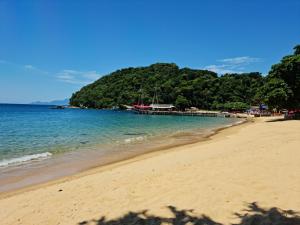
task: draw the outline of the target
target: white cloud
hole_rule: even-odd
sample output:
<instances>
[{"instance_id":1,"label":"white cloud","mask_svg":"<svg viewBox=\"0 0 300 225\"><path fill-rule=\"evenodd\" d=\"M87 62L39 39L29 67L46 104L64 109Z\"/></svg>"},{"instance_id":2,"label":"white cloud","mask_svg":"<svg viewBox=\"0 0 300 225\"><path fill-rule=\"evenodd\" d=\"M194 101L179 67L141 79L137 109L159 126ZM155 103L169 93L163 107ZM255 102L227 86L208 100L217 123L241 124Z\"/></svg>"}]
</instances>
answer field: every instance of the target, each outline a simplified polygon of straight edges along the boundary
<instances>
[{"instance_id":1,"label":"white cloud","mask_svg":"<svg viewBox=\"0 0 300 225\"><path fill-rule=\"evenodd\" d=\"M241 56L243 57L238 57L222 59L218 60L217 61L230 64L234 65L247 64L252 63L259 62L263 61L259 58L257 58L246 56Z\"/></svg>"},{"instance_id":2,"label":"white cloud","mask_svg":"<svg viewBox=\"0 0 300 225\"><path fill-rule=\"evenodd\" d=\"M46 76L54 78L60 81L72 84L78 84L85 85L91 83L100 78L101 75L94 70L86 71L80 71L68 69L62 70L56 73L41 69L31 64L19 64L0 59L0 64L7 64L12 65L18 68L19 69L25 70L29 73L40 74L42 74Z\"/></svg>"},{"instance_id":3,"label":"white cloud","mask_svg":"<svg viewBox=\"0 0 300 225\"><path fill-rule=\"evenodd\" d=\"M91 83L96 80L100 78L100 74L99 74L95 71L79 71L67 69L65 69L56 74L57 79L63 82L69 83L72 84L81 84L85 85Z\"/></svg>"},{"instance_id":4,"label":"white cloud","mask_svg":"<svg viewBox=\"0 0 300 225\"><path fill-rule=\"evenodd\" d=\"M235 73L242 73L242 71L236 70L233 69L235 68L232 68L227 65L207 65L209 66L205 66L204 69L211 71L212 71L218 74Z\"/></svg>"},{"instance_id":5,"label":"white cloud","mask_svg":"<svg viewBox=\"0 0 300 225\"><path fill-rule=\"evenodd\" d=\"M257 58L246 56L242 56L240 57L228 58L217 60L217 61L223 63L221 64L214 64L206 66L203 68L214 72L215 72L219 74L234 73L241 73L245 72L246 66L250 64L255 63L262 62L262 60L261 58Z\"/></svg>"},{"instance_id":6,"label":"white cloud","mask_svg":"<svg viewBox=\"0 0 300 225\"><path fill-rule=\"evenodd\" d=\"M49 72L38 68L30 64L27 64L23 66L24 69L29 71L36 72L42 74L49 74Z\"/></svg>"},{"instance_id":7,"label":"white cloud","mask_svg":"<svg viewBox=\"0 0 300 225\"><path fill-rule=\"evenodd\" d=\"M63 73L59 73L57 77L58 78L64 80L71 80L75 78L76 77L69 75L71 74Z\"/></svg>"},{"instance_id":8,"label":"white cloud","mask_svg":"<svg viewBox=\"0 0 300 225\"><path fill-rule=\"evenodd\" d=\"M85 73L84 72L83 77L84 77L88 79L95 80L96 80L101 76L95 71L89 71Z\"/></svg>"}]
</instances>

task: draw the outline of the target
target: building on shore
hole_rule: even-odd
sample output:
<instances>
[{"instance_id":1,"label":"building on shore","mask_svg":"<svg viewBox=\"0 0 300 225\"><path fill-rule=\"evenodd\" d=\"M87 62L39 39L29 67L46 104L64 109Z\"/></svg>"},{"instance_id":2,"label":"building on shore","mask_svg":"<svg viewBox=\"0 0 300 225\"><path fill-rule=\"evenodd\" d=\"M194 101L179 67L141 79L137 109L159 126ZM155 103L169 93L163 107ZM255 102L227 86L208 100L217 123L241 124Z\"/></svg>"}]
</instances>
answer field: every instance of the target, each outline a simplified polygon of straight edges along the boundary
<instances>
[{"instance_id":1,"label":"building on shore","mask_svg":"<svg viewBox=\"0 0 300 225\"><path fill-rule=\"evenodd\" d=\"M175 106L171 104L151 104L150 106L153 111L171 111L175 110Z\"/></svg>"}]
</instances>

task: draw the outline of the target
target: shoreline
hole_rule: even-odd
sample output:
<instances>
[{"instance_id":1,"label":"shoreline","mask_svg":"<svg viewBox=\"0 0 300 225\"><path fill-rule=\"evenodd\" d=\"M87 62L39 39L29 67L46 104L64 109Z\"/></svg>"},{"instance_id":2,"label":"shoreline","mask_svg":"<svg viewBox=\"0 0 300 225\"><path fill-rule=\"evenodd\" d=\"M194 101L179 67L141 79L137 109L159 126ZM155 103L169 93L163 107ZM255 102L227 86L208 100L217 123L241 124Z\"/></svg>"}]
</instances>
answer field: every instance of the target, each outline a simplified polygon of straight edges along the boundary
<instances>
[{"instance_id":1,"label":"shoreline","mask_svg":"<svg viewBox=\"0 0 300 225\"><path fill-rule=\"evenodd\" d=\"M218 128L211 129L208 133L204 134L196 139L174 144L169 144L164 146L160 146L149 149L141 153L125 156L126 157L116 159L106 163L100 164L96 164L73 174L65 175L42 182L40 182L33 184L27 185L23 187L14 189L7 191L0 192L0 200L14 195L23 193L29 191L34 190L51 185L57 184L65 182L85 176L91 174L113 168L136 161L145 159L149 157L153 157L162 153L172 151L176 151L177 148L196 144L200 144L207 141L212 140L214 136L218 135L220 132L236 127L240 127L249 123L254 122L253 118L243 118L243 119L232 124L223 126Z\"/></svg>"},{"instance_id":2,"label":"shoreline","mask_svg":"<svg viewBox=\"0 0 300 225\"><path fill-rule=\"evenodd\" d=\"M173 215L169 207L179 210L194 210L188 212L196 216L204 215L224 225L237 224L240 220L233 214L242 213L244 208L253 204L265 209L276 208L296 211L300 211L300 168L299 164L300 154L299 150L300 138L299 129L300 121L287 121L265 122L273 118L257 118L253 121L219 131L206 141L177 147L162 151L154 152L102 167L98 167L70 177L37 186L33 188L12 193L0 199L0 217L3 225L18 224L58 224L62 225L81 224L94 225L103 218L103 224L123 218L130 213L138 213L147 210L147 215L168 218Z\"/></svg>"}]
</instances>

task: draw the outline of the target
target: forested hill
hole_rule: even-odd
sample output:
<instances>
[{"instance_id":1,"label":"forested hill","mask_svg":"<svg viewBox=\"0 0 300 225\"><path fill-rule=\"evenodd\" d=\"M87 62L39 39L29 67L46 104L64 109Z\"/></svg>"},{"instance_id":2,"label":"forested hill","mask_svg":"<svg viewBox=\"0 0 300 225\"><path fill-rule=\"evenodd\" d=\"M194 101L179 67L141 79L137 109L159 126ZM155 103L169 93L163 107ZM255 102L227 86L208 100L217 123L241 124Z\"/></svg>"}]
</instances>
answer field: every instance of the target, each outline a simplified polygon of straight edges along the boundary
<instances>
[{"instance_id":1,"label":"forested hill","mask_svg":"<svg viewBox=\"0 0 300 225\"><path fill-rule=\"evenodd\" d=\"M170 63L158 63L145 67L129 68L118 70L101 78L93 83L84 87L79 91L73 94L70 100L70 104L74 106L84 106L90 108L108 108L124 104L129 105L137 103L142 93L144 104L151 103L153 97L156 91L160 103L171 103L182 109L186 107L193 106L203 109L210 109L233 108L244 108L250 105L259 103L258 91L264 83L264 79L260 73L228 74L220 76L213 72L205 70L200 70L185 68L179 68L176 64Z\"/></svg>"}]
</instances>

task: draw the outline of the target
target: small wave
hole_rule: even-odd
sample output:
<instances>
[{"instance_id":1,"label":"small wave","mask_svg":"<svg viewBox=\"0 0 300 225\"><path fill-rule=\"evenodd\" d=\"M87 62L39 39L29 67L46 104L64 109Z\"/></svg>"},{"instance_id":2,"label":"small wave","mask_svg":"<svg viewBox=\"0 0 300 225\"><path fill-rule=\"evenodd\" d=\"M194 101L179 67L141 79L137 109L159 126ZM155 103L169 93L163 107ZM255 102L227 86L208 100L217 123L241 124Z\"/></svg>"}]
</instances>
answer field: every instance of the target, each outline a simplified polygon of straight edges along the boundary
<instances>
[{"instance_id":1,"label":"small wave","mask_svg":"<svg viewBox=\"0 0 300 225\"><path fill-rule=\"evenodd\" d=\"M8 166L12 164L18 164L33 160L37 159L41 159L46 158L52 155L50 152L44 152L46 153L42 153L30 155L26 155L21 157L9 159L0 161L0 167L4 167Z\"/></svg>"},{"instance_id":2,"label":"small wave","mask_svg":"<svg viewBox=\"0 0 300 225\"><path fill-rule=\"evenodd\" d=\"M229 125L225 125L220 128L228 128L234 126L234 124L227 124Z\"/></svg>"},{"instance_id":3,"label":"small wave","mask_svg":"<svg viewBox=\"0 0 300 225\"><path fill-rule=\"evenodd\" d=\"M127 144L137 142L142 141L147 137L140 136L138 137L128 138L123 141Z\"/></svg>"},{"instance_id":4,"label":"small wave","mask_svg":"<svg viewBox=\"0 0 300 225\"><path fill-rule=\"evenodd\" d=\"M245 120L241 120L239 121L238 121L234 124L238 124L236 125L241 124L245 122Z\"/></svg>"}]
</instances>

